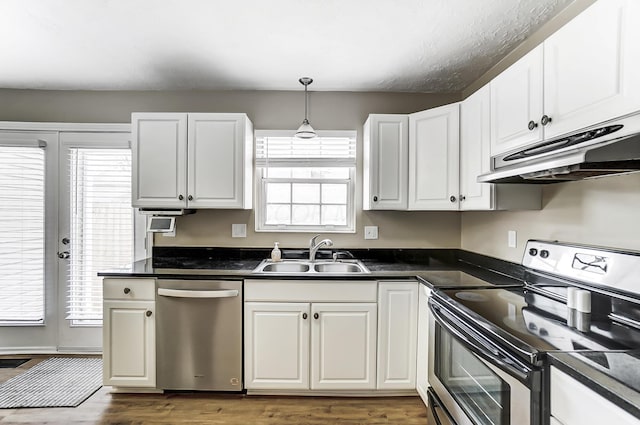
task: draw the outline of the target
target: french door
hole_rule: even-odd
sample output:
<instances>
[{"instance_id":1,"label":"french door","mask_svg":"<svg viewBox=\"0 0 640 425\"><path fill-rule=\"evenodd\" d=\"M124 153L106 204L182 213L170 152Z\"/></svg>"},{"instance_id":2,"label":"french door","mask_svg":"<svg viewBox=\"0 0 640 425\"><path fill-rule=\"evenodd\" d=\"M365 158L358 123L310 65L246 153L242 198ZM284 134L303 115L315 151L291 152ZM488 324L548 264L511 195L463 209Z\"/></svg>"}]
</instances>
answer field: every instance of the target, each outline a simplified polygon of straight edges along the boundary
<instances>
[{"instance_id":1,"label":"french door","mask_svg":"<svg viewBox=\"0 0 640 425\"><path fill-rule=\"evenodd\" d=\"M59 162L58 229L57 252L59 288L58 293L58 350L63 351L100 350L102 343L102 279L97 276L98 272L127 265L136 259L136 251L144 248L135 244L136 231L143 236L136 239L144 241L144 220L131 206L131 151L129 147L129 133L109 133L65 132L60 134Z\"/></svg>"}]
</instances>

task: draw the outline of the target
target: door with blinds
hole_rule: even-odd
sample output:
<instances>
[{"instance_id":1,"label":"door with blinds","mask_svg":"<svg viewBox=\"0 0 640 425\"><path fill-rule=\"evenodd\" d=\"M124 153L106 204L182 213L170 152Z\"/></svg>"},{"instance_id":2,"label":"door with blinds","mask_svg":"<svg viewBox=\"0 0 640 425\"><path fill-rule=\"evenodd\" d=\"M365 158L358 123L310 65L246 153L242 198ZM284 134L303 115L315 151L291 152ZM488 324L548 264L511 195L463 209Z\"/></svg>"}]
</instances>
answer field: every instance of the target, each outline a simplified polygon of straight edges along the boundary
<instances>
[{"instance_id":1,"label":"door with blinds","mask_svg":"<svg viewBox=\"0 0 640 425\"><path fill-rule=\"evenodd\" d=\"M47 308L55 298L55 257L49 253L52 245L48 242L54 234L55 228L50 220L54 211L50 208L51 192L50 177L55 175L51 166L55 163L57 148L57 134L42 132L21 132L1 131L0 136L0 347L13 346L27 346L34 340L38 340L38 346L49 346L55 341L45 327L55 316L55 309Z\"/></svg>"},{"instance_id":2,"label":"door with blinds","mask_svg":"<svg viewBox=\"0 0 640 425\"><path fill-rule=\"evenodd\" d=\"M136 249L134 233L144 232L144 224L131 206L131 151L129 147L129 133L66 133L60 133L59 174L59 214L57 255L59 263L59 326L58 345L60 350L100 350L102 343L102 279L97 276L98 272L125 266L134 261Z\"/></svg>"}]
</instances>

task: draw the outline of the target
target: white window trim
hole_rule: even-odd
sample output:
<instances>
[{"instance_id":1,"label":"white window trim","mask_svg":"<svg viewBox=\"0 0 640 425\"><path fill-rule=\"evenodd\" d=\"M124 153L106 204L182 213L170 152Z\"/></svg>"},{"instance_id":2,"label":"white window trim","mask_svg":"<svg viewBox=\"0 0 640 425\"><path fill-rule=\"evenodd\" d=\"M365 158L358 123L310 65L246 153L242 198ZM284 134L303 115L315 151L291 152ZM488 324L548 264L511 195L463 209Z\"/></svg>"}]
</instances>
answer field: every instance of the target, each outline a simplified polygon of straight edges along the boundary
<instances>
[{"instance_id":1,"label":"white window trim","mask_svg":"<svg viewBox=\"0 0 640 425\"><path fill-rule=\"evenodd\" d=\"M302 233L356 233L356 164L357 158L353 161L353 165L348 165L349 173L348 196L351 201L347 203L347 225L338 227L325 225L304 226L300 225L261 225L264 221L266 211L263 204L263 200L266 190L265 188L266 182L263 178L263 167L255 166L255 226L255 232ZM266 137L294 137L296 132L293 130L255 130L255 140ZM316 131L318 137L346 137L357 140L357 131L351 130L333 130L329 131ZM335 166L339 160L323 163L319 161L316 163L311 163L300 164L301 167L310 166ZM345 182L342 179L338 182Z\"/></svg>"}]
</instances>

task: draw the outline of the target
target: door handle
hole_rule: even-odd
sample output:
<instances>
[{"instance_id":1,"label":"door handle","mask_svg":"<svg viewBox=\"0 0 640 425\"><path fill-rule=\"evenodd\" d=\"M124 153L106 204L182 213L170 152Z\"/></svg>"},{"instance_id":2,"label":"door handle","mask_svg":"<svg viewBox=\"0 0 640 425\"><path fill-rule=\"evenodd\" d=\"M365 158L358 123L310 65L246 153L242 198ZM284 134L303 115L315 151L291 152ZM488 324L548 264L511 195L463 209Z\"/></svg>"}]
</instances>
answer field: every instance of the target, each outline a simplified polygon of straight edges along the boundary
<instances>
[{"instance_id":1,"label":"door handle","mask_svg":"<svg viewBox=\"0 0 640 425\"><path fill-rule=\"evenodd\" d=\"M179 298L227 298L236 297L240 294L238 290L213 290L209 291L189 290L181 290L162 288L158 288L158 295L161 296Z\"/></svg>"}]
</instances>

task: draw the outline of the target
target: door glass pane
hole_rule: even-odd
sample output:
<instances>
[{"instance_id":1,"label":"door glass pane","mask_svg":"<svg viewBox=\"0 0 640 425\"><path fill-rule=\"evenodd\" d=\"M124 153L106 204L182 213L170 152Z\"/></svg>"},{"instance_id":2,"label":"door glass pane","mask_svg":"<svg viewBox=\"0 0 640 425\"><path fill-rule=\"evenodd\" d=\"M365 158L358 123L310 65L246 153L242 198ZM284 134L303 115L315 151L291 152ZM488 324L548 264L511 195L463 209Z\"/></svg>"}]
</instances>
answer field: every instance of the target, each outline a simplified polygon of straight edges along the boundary
<instances>
[{"instance_id":1,"label":"door glass pane","mask_svg":"<svg viewBox=\"0 0 640 425\"><path fill-rule=\"evenodd\" d=\"M474 423L480 425L508 425L510 421L510 389L509 385L449 333L440 326L436 326L436 358L440 360L435 363L435 374L460 406Z\"/></svg>"},{"instance_id":2,"label":"door glass pane","mask_svg":"<svg viewBox=\"0 0 640 425\"><path fill-rule=\"evenodd\" d=\"M44 150L37 147L0 147L0 324L39 324L44 322L44 239L45 217L45 167Z\"/></svg>"},{"instance_id":3,"label":"door glass pane","mask_svg":"<svg viewBox=\"0 0 640 425\"><path fill-rule=\"evenodd\" d=\"M134 211L131 205L131 153L129 149L108 149L74 148L70 150L70 241L68 316L73 325L100 325L102 320L102 280L97 276L97 272L124 266L132 262L134 257Z\"/></svg>"}]
</instances>

